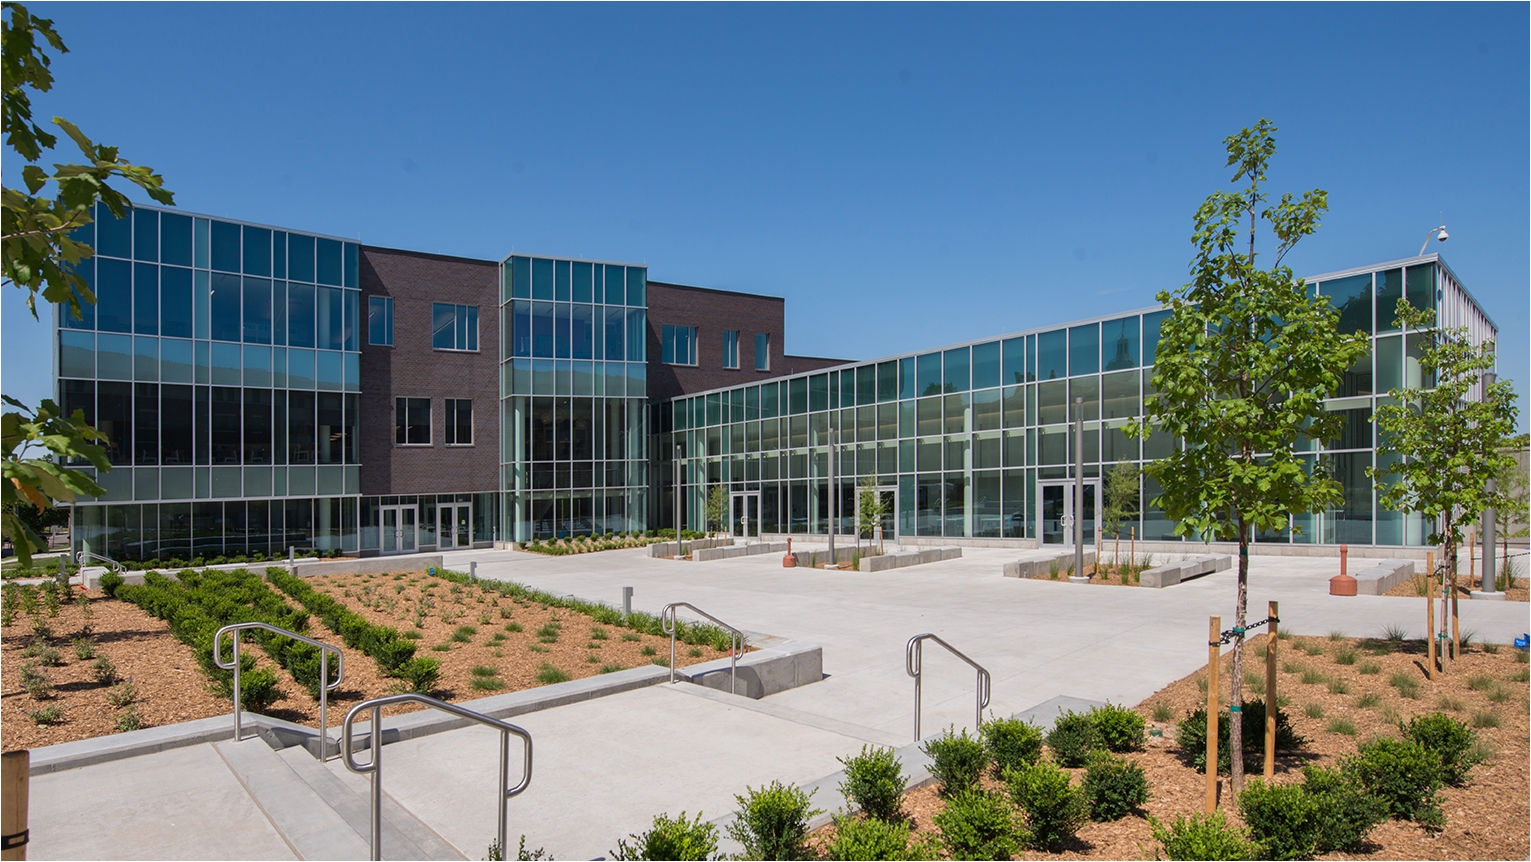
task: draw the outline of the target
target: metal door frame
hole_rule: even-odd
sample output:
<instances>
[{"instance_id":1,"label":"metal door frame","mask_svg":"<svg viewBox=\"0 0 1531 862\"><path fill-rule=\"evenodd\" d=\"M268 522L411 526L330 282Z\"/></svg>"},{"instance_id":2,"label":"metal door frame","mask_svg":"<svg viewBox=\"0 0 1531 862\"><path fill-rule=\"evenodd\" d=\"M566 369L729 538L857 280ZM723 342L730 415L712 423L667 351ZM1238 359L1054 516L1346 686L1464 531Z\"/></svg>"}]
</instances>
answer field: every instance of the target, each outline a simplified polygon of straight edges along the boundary
<instances>
[{"instance_id":1,"label":"metal door frame","mask_svg":"<svg viewBox=\"0 0 1531 862\"><path fill-rule=\"evenodd\" d=\"M385 555L409 554L418 552L419 544L420 517L418 503L379 506L379 553ZM385 519L388 512L394 512L396 519L396 549L390 552L382 550L384 546L383 533L385 529ZM404 528L402 524L404 511L412 512L415 534L407 549L402 541Z\"/></svg>"},{"instance_id":2,"label":"metal door frame","mask_svg":"<svg viewBox=\"0 0 1531 862\"><path fill-rule=\"evenodd\" d=\"M472 528L473 515L471 502L437 503L437 546L439 550L471 548L473 543ZM469 536L466 544L459 544L456 539L457 533L456 529L458 509L467 509L467 515ZM453 511L450 534L452 538L451 545L447 546L442 540L445 535L441 528L441 513L448 510Z\"/></svg>"},{"instance_id":3,"label":"metal door frame","mask_svg":"<svg viewBox=\"0 0 1531 862\"><path fill-rule=\"evenodd\" d=\"M753 523L755 531L752 537L746 528L743 538L747 539L752 538L759 539L761 532L761 514L762 508L761 493L758 489L753 491L730 491L728 518L728 534L730 538L741 538L735 531L734 506L736 500L753 498L755 502L755 518Z\"/></svg>"},{"instance_id":4,"label":"metal door frame","mask_svg":"<svg viewBox=\"0 0 1531 862\"><path fill-rule=\"evenodd\" d=\"M1065 519L1073 512L1075 479L1054 479L1044 480L1038 479L1036 486L1036 535L1039 547L1050 547L1073 548L1073 532L1071 523L1064 527L1065 540L1062 544L1051 545L1046 542L1043 527L1045 519L1043 489L1047 487L1060 487L1064 489ZM1103 485L1101 478L1084 478L1086 495L1090 493L1090 489L1094 488L1094 541L1098 544L1100 535Z\"/></svg>"}]
</instances>

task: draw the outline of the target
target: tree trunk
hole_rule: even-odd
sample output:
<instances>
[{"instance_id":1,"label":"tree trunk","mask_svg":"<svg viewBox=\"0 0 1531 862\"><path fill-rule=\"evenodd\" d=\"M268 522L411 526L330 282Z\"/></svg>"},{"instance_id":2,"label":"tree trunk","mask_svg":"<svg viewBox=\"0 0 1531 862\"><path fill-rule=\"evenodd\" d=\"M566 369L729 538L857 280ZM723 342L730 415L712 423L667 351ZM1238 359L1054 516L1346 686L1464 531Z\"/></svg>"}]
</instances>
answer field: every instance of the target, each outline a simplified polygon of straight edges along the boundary
<instances>
[{"instance_id":1,"label":"tree trunk","mask_svg":"<svg viewBox=\"0 0 1531 862\"><path fill-rule=\"evenodd\" d=\"M1230 731L1229 738L1231 766L1230 791L1235 800L1242 791L1244 783L1242 736L1242 668L1244 639L1242 633L1236 633L1233 641L1233 661L1229 685ZM1248 523L1241 517L1239 525L1239 555L1236 604L1234 626L1235 632L1241 632L1245 627L1246 619L1250 532ZM1274 704L1267 704L1266 709L1274 709Z\"/></svg>"}]
</instances>

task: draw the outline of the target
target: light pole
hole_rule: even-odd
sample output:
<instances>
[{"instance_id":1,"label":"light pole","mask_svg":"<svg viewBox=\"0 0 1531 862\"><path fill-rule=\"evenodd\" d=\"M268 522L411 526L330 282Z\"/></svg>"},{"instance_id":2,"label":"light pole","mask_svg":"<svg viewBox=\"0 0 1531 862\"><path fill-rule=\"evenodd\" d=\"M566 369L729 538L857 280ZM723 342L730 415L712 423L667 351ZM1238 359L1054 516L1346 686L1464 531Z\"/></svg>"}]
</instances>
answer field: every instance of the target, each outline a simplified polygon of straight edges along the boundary
<instances>
[{"instance_id":1,"label":"light pole","mask_svg":"<svg viewBox=\"0 0 1531 862\"><path fill-rule=\"evenodd\" d=\"M683 449L682 444L677 442L675 446L675 461L674 500L674 520L677 542L677 553L681 537L681 524L682 512L681 493L682 466L681 462Z\"/></svg>"},{"instance_id":2,"label":"light pole","mask_svg":"<svg viewBox=\"0 0 1531 862\"><path fill-rule=\"evenodd\" d=\"M1435 238L1444 243L1450 236L1443 224L1430 231L1421 248L1418 256L1423 256L1431 238Z\"/></svg>"},{"instance_id":3,"label":"light pole","mask_svg":"<svg viewBox=\"0 0 1531 862\"><path fill-rule=\"evenodd\" d=\"M1075 397L1075 448L1074 469L1075 479L1073 517L1073 535L1075 550L1075 565L1073 578L1080 582L1088 581L1084 571L1083 528L1084 498L1083 467L1083 431L1084 401L1083 397Z\"/></svg>"},{"instance_id":4,"label":"light pole","mask_svg":"<svg viewBox=\"0 0 1531 862\"><path fill-rule=\"evenodd\" d=\"M835 520L837 497L836 476L836 431L831 427L828 431L828 478L829 482L828 509L829 522L828 527L828 538L829 568L838 568L835 554L835 539L836 527Z\"/></svg>"},{"instance_id":5,"label":"light pole","mask_svg":"<svg viewBox=\"0 0 1531 862\"><path fill-rule=\"evenodd\" d=\"M1503 600L1505 595L1497 590L1497 572L1495 564L1495 545L1497 540L1496 531L1496 510L1490 505L1483 511L1481 528L1482 544L1482 569L1480 590L1472 594L1473 599L1490 600ZM1482 397L1486 400L1489 387L1496 382L1497 376L1493 371L1485 371L1482 376ZM1486 481L1485 492L1492 497L1498 491L1496 478L1491 475Z\"/></svg>"}]
</instances>

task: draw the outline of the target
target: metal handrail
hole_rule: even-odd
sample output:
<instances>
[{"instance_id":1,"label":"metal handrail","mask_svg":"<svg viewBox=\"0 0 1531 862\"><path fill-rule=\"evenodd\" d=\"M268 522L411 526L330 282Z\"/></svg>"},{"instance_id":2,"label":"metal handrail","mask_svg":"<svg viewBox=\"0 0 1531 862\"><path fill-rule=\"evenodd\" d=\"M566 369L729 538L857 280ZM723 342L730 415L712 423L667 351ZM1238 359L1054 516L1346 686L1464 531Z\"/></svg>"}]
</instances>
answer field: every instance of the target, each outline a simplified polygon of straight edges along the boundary
<instances>
[{"instance_id":1,"label":"metal handrail","mask_svg":"<svg viewBox=\"0 0 1531 862\"><path fill-rule=\"evenodd\" d=\"M917 743L921 738L921 691L922 669L922 646L924 640L933 640L977 671L977 703L975 713L975 729L981 726L983 708L989 704L991 688L991 679L988 671L940 637L932 633L924 633L912 637L906 646L906 671L915 681L914 738Z\"/></svg>"},{"instance_id":2,"label":"metal handrail","mask_svg":"<svg viewBox=\"0 0 1531 862\"><path fill-rule=\"evenodd\" d=\"M123 564L108 557L85 550L81 550L75 553L75 560L76 564L82 567L90 560L94 560L106 563L108 568L113 571L119 574L127 570Z\"/></svg>"},{"instance_id":3,"label":"metal handrail","mask_svg":"<svg viewBox=\"0 0 1531 862\"><path fill-rule=\"evenodd\" d=\"M233 672L234 734L234 742L242 740L242 723L240 641L239 632L246 629L261 629L315 646L320 650L321 662L321 685L319 690L320 710L320 761L328 760L327 693L340 685L344 678L344 654L339 648L263 622L244 622L224 626L215 633L213 648L214 663L219 667ZM232 633L232 663L226 664L222 661L221 642L225 633ZM328 654L333 651L337 657L337 674L333 683L328 681Z\"/></svg>"},{"instance_id":4,"label":"metal handrail","mask_svg":"<svg viewBox=\"0 0 1531 862\"><path fill-rule=\"evenodd\" d=\"M510 798L521 793L529 786L532 774L532 739L526 729L422 694L402 693L368 700L349 709L343 724L342 759L347 769L358 774L370 774L371 860L381 860L381 769L382 707L400 703L418 703L500 730L500 785L504 795L499 799L498 840L501 853L505 853L507 834L507 803ZM364 711L370 711L371 728L369 737L370 759L367 764L356 764L352 745L354 720ZM514 787L508 787L509 767L509 737L512 733L524 741L523 779Z\"/></svg>"},{"instance_id":5,"label":"metal handrail","mask_svg":"<svg viewBox=\"0 0 1531 862\"><path fill-rule=\"evenodd\" d=\"M667 605L661 610L660 618L662 631L670 636L670 683L674 683L676 679L675 661L677 626L676 607L686 607L732 633L731 644L730 693L736 694L737 657L746 640L743 632L687 602L675 602Z\"/></svg>"}]
</instances>

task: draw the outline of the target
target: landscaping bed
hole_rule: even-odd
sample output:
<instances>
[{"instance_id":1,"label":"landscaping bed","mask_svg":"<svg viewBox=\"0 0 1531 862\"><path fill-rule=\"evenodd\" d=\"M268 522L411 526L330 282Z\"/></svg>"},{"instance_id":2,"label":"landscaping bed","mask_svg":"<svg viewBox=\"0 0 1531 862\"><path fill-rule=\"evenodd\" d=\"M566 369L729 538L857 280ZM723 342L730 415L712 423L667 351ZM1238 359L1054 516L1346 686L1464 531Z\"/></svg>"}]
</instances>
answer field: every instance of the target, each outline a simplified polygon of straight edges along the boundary
<instances>
[{"instance_id":1,"label":"landscaping bed","mask_svg":"<svg viewBox=\"0 0 1531 862\"><path fill-rule=\"evenodd\" d=\"M1438 793L1445 826L1437 835L1407 820L1387 820L1374 827L1357 851L1324 853L1320 858L1475 859L1526 858L1528 851L1528 741L1526 664L1523 655L1501 646L1492 655L1475 646L1435 681L1424 679L1422 642L1333 638L1282 638L1277 692L1292 731L1307 741L1293 751L1277 754L1276 784L1301 783L1303 766L1337 767L1344 758L1357 754L1358 743L1381 736L1402 737L1399 722L1439 712L1474 728L1490 758L1472 768L1463 787L1444 786ZM1165 823L1203 810L1206 773L1189 765L1176 740L1178 722L1206 702L1204 670L1169 685L1134 708L1151 732L1141 750L1117 755L1142 768L1151 794L1140 809L1116 821L1087 823L1052 853L1027 848L1015 858L1152 859L1162 849L1147 818ZM936 841L942 834L934 818L949 807L938 782L905 793L902 810L913 825L912 838ZM1246 657L1246 700L1264 691L1264 637L1251 640ZM1243 825L1223 776L1220 807L1232 825ZM836 827L830 824L813 834L810 845L823 852L834 839ZM1246 756L1246 777L1261 776L1261 756ZM1005 785L991 775L983 778L982 788L1003 794ZM1075 787L1083 780L1085 768L1068 768ZM1223 659L1223 691L1232 668L1230 654Z\"/></svg>"},{"instance_id":2,"label":"landscaping bed","mask_svg":"<svg viewBox=\"0 0 1531 862\"><path fill-rule=\"evenodd\" d=\"M1393 597L1403 597L1422 598L1426 591L1426 580L1423 572L1418 572L1383 595ZM1519 578L1504 592L1506 601L1531 602L1531 591L1525 578ZM1465 572L1459 572L1456 590L1459 601L1471 601L1472 581Z\"/></svg>"}]
</instances>

